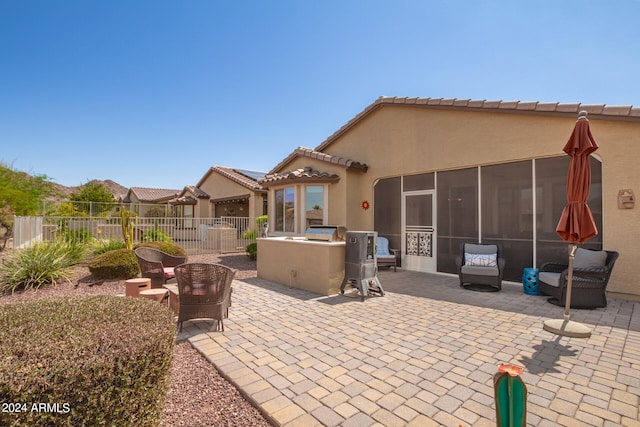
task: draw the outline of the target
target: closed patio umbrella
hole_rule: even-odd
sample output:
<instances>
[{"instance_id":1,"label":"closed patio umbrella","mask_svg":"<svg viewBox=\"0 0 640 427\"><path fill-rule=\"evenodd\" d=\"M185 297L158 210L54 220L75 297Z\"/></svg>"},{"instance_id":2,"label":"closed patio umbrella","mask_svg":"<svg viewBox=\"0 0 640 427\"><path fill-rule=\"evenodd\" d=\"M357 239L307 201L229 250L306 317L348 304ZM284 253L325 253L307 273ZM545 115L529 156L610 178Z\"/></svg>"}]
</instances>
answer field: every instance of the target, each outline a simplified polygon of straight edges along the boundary
<instances>
[{"instance_id":1,"label":"closed patio umbrella","mask_svg":"<svg viewBox=\"0 0 640 427\"><path fill-rule=\"evenodd\" d=\"M562 212L556 231L563 240L570 243L569 248L569 259L567 285L564 318L560 320L550 320L545 322L544 329L556 334L577 337L590 337L590 331L586 326L570 321L571 292L573 277L573 264L578 243L582 243L598 234L597 228L587 201L589 193L591 177L590 162L590 155L599 148L591 133L586 111L581 111L572 133L563 150L571 158L567 178L567 203Z\"/></svg>"}]
</instances>

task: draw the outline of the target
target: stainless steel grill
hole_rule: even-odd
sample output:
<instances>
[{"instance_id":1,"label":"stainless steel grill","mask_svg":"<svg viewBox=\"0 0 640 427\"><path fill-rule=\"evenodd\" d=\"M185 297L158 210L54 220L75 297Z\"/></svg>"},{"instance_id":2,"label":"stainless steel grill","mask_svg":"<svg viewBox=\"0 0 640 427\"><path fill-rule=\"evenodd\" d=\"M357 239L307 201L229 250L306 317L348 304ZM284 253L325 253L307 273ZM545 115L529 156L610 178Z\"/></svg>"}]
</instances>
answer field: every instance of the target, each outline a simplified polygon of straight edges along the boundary
<instances>
[{"instance_id":1,"label":"stainless steel grill","mask_svg":"<svg viewBox=\"0 0 640 427\"><path fill-rule=\"evenodd\" d=\"M326 241L330 242L341 241L345 241L346 227L333 225L314 225L309 227L306 231L305 236L307 240Z\"/></svg>"}]
</instances>

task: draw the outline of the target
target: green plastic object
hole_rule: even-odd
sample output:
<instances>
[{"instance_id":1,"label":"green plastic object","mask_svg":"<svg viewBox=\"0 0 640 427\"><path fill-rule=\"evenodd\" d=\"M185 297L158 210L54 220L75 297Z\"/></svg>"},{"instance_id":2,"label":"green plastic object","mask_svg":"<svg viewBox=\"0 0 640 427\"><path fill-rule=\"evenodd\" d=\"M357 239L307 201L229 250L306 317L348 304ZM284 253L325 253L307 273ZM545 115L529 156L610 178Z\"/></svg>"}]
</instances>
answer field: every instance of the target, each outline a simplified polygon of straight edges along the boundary
<instances>
[{"instance_id":1,"label":"green plastic object","mask_svg":"<svg viewBox=\"0 0 640 427\"><path fill-rule=\"evenodd\" d=\"M526 427L526 410L527 390L525 384L519 376L511 374L507 372L499 372L494 375L494 385L496 409L497 420L496 427Z\"/></svg>"}]
</instances>

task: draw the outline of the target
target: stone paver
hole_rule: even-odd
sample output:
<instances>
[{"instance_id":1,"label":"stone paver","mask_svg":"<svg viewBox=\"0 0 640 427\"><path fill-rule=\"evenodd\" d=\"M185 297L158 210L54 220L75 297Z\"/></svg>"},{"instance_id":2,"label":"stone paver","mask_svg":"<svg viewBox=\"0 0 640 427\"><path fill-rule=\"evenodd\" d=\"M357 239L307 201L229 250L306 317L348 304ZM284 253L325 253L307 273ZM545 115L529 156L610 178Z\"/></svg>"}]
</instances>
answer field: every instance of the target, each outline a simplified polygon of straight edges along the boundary
<instances>
[{"instance_id":1,"label":"stone paver","mask_svg":"<svg viewBox=\"0 0 640 427\"><path fill-rule=\"evenodd\" d=\"M593 331L589 339L559 337L542 330L544 319L562 318L563 308L546 303L546 298L523 294L522 285L505 283L501 292L489 293L460 289L457 277L401 271L378 273L387 295L366 300L340 295L325 297L259 279L234 280L233 304L223 332L210 332L211 321L187 321L178 339L186 339L271 419L283 426L467 425L495 425L493 378L500 363L511 363L524 367L523 379L528 388L527 419L529 426L619 425L640 426L640 303L610 299L607 309L571 310L572 320L588 325Z\"/></svg>"}]
</instances>

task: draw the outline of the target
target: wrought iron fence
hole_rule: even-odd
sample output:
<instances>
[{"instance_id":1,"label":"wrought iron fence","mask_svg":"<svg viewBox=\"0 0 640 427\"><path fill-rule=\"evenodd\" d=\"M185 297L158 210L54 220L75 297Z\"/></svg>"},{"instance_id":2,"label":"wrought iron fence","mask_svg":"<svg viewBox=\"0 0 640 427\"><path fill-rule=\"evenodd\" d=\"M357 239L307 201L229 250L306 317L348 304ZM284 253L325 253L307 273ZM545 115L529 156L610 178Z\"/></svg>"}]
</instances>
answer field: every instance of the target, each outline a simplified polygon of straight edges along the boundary
<instances>
[{"instance_id":1,"label":"wrought iron fence","mask_svg":"<svg viewBox=\"0 0 640 427\"><path fill-rule=\"evenodd\" d=\"M170 241L184 248L189 255L232 252L244 252L247 245L253 242L261 234L260 225L255 218L239 217L201 218L181 217L131 217L134 243L158 241ZM122 221L118 216L111 217L39 216L37 217L16 217L14 223L14 247L19 249L39 241L49 241L59 237L82 239L110 239L123 240Z\"/></svg>"}]
</instances>

